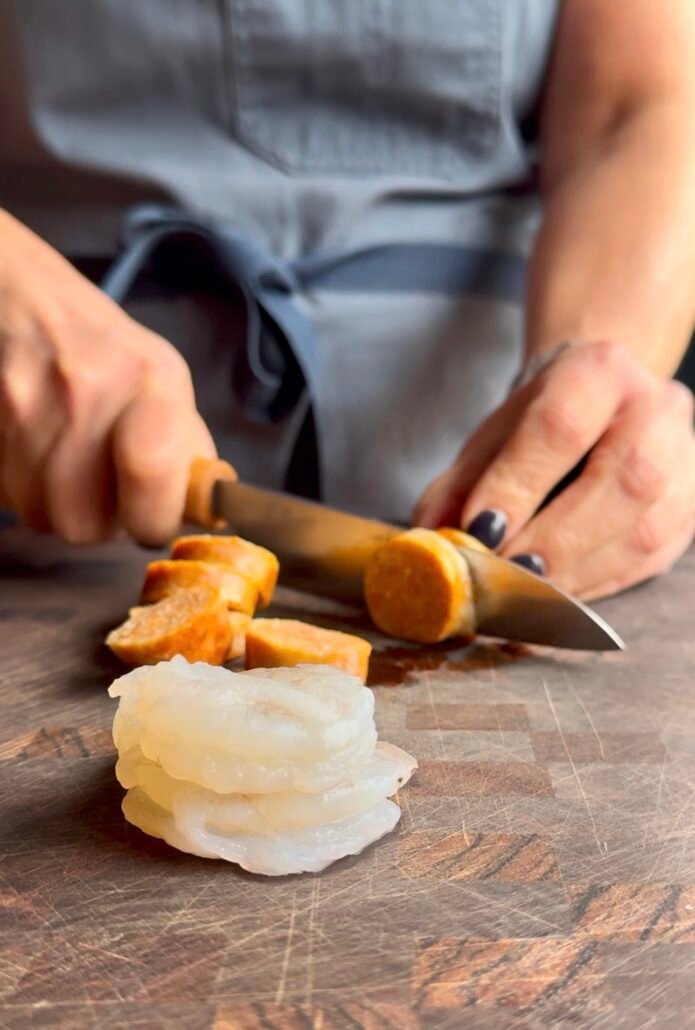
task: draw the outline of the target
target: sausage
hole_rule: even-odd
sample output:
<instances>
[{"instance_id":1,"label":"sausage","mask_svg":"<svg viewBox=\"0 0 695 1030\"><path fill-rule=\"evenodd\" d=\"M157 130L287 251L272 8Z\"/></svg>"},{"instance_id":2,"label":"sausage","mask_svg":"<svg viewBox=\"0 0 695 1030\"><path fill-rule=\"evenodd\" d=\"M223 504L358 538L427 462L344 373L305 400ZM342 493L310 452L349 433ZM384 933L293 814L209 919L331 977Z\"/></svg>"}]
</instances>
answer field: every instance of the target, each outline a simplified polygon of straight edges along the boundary
<instances>
[{"instance_id":1,"label":"sausage","mask_svg":"<svg viewBox=\"0 0 695 1030\"><path fill-rule=\"evenodd\" d=\"M181 654L190 661L204 661L215 665L225 661L232 636L229 611L219 591L204 587L195 587L185 590L180 590L154 604L131 609L127 620L107 635L106 644L127 665L155 664Z\"/></svg>"},{"instance_id":2,"label":"sausage","mask_svg":"<svg viewBox=\"0 0 695 1030\"><path fill-rule=\"evenodd\" d=\"M397 535L379 547L370 558L365 569L365 598L368 610L376 626L386 634L400 639L422 643L435 643L456 636L473 637L475 630L473 587L467 564L463 556L445 535L436 531L418 528Z\"/></svg>"},{"instance_id":3,"label":"sausage","mask_svg":"<svg viewBox=\"0 0 695 1030\"><path fill-rule=\"evenodd\" d=\"M488 547L476 538L465 532L457 528L443 527L436 530L437 533L447 539L457 547L466 548L487 553L492 553Z\"/></svg>"},{"instance_id":4,"label":"sausage","mask_svg":"<svg viewBox=\"0 0 695 1030\"><path fill-rule=\"evenodd\" d=\"M180 537L173 542L171 553L173 560L195 560L229 565L255 583L258 589L260 607L266 607L272 599L279 572L279 562L275 555L266 549L236 536L194 535Z\"/></svg>"},{"instance_id":5,"label":"sausage","mask_svg":"<svg viewBox=\"0 0 695 1030\"><path fill-rule=\"evenodd\" d=\"M165 559L148 563L141 595L141 603L146 604L158 601L169 595L178 589L186 589L197 586L208 586L219 591L229 609L251 615L255 610L258 597L258 588L253 581L230 565L193 560L169 560Z\"/></svg>"},{"instance_id":6,"label":"sausage","mask_svg":"<svg viewBox=\"0 0 695 1030\"><path fill-rule=\"evenodd\" d=\"M334 666L365 681L372 647L369 642L359 637L339 631L324 629L297 620L260 618L252 621L246 636L246 669L295 666L299 664L321 664Z\"/></svg>"}]
</instances>

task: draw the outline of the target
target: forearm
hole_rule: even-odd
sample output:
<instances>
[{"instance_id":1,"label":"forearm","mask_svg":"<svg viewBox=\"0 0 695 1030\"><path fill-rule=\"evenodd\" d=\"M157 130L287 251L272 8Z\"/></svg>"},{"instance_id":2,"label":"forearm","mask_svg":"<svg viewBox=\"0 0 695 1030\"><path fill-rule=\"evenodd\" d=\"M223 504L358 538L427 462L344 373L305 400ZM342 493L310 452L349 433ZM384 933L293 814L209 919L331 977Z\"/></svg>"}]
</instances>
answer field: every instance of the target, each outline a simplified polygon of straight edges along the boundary
<instances>
[{"instance_id":1,"label":"forearm","mask_svg":"<svg viewBox=\"0 0 695 1030\"><path fill-rule=\"evenodd\" d=\"M527 310L527 351L530 357L566 339L611 339L626 345L648 369L662 376L671 376L688 344L695 319L695 126L691 109L684 105L657 103L641 109L595 143L583 157L549 175L546 184L546 209L531 265Z\"/></svg>"}]
</instances>

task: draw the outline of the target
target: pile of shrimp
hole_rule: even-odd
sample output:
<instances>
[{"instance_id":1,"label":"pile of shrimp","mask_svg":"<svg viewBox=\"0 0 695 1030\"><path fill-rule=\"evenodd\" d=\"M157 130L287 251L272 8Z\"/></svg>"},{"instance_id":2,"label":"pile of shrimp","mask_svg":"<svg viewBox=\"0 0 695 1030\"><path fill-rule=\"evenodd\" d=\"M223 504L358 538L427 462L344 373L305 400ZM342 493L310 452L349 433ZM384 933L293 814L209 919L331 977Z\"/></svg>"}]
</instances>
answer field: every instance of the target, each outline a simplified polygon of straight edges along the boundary
<instances>
[{"instance_id":1,"label":"pile of shrimp","mask_svg":"<svg viewBox=\"0 0 695 1030\"><path fill-rule=\"evenodd\" d=\"M127 793L122 804L126 818L142 830L187 853L234 862L251 872L274 876L319 871L346 855L356 854L395 827L401 810L390 798L408 781L418 763L407 753L376 738L373 693L356 678L327 666L299 666L237 673L202 663L190 664L180 656L170 661L136 669L113 682L108 693L120 701L112 729L119 756L115 773Z\"/></svg>"}]
</instances>

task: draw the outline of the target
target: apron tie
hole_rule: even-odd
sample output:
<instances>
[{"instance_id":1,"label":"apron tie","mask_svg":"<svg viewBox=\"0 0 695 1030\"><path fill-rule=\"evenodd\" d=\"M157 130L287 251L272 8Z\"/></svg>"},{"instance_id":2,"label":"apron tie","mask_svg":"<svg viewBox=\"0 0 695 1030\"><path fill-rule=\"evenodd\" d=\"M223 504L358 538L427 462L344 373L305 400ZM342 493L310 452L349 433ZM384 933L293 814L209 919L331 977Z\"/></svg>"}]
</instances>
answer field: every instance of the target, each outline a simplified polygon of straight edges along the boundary
<instances>
[{"instance_id":1,"label":"apron tie","mask_svg":"<svg viewBox=\"0 0 695 1030\"><path fill-rule=\"evenodd\" d=\"M247 236L231 228L185 212L157 205L140 205L126 216L122 252L113 262L101 284L104 291L121 304L141 272L162 245L176 238L201 240L213 256L225 283L242 293L246 308L246 338L233 367L233 390L246 417L260 423L278 423L287 417L306 394L311 402L317 395L319 353L312 323L295 302L295 295L309 288L347 291L416 292L427 294L486 296L520 304L525 289L526 261L522 254L426 241L372 245L338 254L324 253L305 255L290 262L279 259Z\"/></svg>"},{"instance_id":2,"label":"apron tie","mask_svg":"<svg viewBox=\"0 0 695 1030\"><path fill-rule=\"evenodd\" d=\"M263 423L278 423L288 416L306 392L314 397L317 372L317 348L312 325L292 299L301 284L291 265L277 258L247 237L233 230L173 209L152 205L143 205L132 210L125 219L122 251L113 262L101 283L102 290L118 303L123 303L138 277L160 248L175 239L191 238L201 240L213 256L218 271L229 286L241 292L246 307L246 338L233 368L232 385L241 408L252 421Z\"/></svg>"}]
</instances>

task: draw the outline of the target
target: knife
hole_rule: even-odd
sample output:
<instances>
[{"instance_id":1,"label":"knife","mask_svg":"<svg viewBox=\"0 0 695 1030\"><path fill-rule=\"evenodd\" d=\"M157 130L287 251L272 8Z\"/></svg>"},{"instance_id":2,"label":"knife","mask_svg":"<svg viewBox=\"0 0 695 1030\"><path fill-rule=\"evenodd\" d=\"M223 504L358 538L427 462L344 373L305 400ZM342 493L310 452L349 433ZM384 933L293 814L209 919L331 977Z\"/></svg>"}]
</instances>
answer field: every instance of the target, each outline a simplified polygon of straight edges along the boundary
<instances>
[{"instance_id":1,"label":"knife","mask_svg":"<svg viewBox=\"0 0 695 1030\"><path fill-rule=\"evenodd\" d=\"M280 561L280 582L293 588L364 607L363 576L366 563L378 546L405 530L398 526L332 509L311 501L239 482L233 469L225 462L196 460L193 465L186 506L186 517L213 528L229 527L233 532L273 551ZM580 650L622 650L626 646L618 634L593 610L546 579L492 553L459 547L469 566L475 593L477 629L486 636Z\"/></svg>"}]
</instances>

